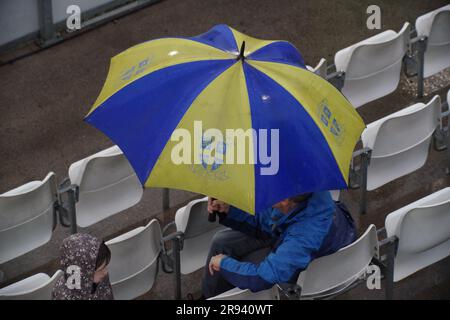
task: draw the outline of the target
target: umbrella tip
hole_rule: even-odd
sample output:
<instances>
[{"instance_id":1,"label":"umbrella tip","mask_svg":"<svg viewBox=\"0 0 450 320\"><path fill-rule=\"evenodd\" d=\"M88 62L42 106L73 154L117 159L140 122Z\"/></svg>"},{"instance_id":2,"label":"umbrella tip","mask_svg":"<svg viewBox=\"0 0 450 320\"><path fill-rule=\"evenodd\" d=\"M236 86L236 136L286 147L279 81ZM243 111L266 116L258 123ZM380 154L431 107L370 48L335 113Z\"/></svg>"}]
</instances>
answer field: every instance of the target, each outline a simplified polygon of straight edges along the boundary
<instances>
[{"instance_id":1,"label":"umbrella tip","mask_svg":"<svg viewBox=\"0 0 450 320\"><path fill-rule=\"evenodd\" d=\"M245 41L243 41L241 46L239 55L237 59L238 60L242 60L240 59L244 60L245 58L244 54L245 50Z\"/></svg>"}]
</instances>

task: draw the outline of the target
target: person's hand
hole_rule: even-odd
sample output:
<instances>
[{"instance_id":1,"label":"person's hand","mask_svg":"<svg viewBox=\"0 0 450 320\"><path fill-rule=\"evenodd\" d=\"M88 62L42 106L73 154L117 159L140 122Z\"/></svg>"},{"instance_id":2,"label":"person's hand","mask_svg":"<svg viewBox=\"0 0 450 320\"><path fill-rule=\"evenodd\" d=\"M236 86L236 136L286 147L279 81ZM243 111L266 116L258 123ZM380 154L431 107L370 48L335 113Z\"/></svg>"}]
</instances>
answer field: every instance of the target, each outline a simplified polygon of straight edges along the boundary
<instances>
[{"instance_id":1,"label":"person's hand","mask_svg":"<svg viewBox=\"0 0 450 320\"><path fill-rule=\"evenodd\" d=\"M212 200L212 198L208 197L208 207L207 209L209 213L214 213L212 212L217 211L223 213L228 213L230 206L226 203L222 201L218 200Z\"/></svg>"},{"instance_id":2,"label":"person's hand","mask_svg":"<svg viewBox=\"0 0 450 320\"><path fill-rule=\"evenodd\" d=\"M220 270L220 266L222 259L226 257L226 255L222 254L218 254L220 255L213 256L210 261L209 266L209 271L212 276L215 272L219 272Z\"/></svg>"}]
</instances>

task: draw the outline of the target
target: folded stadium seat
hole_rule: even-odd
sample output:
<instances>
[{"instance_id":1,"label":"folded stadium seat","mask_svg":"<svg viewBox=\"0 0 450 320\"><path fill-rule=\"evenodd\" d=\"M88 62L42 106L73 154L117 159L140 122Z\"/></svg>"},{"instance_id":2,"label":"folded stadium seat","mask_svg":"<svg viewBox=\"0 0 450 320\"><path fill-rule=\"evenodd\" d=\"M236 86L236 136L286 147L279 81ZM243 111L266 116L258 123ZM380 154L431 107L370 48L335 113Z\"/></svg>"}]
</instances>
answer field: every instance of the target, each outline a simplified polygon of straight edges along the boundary
<instances>
[{"instance_id":1,"label":"folded stadium seat","mask_svg":"<svg viewBox=\"0 0 450 320\"><path fill-rule=\"evenodd\" d=\"M115 299L120 300L128 300L136 298L147 292L152 288L158 272L159 255L161 251L162 234L159 222L155 218L151 222L144 227L139 227L115 238L105 243L111 251L111 260L108 266L109 275L112 286Z\"/></svg>"},{"instance_id":2,"label":"folded stadium seat","mask_svg":"<svg viewBox=\"0 0 450 320\"><path fill-rule=\"evenodd\" d=\"M56 224L55 206L58 202L58 199L55 174L51 172L41 181L32 181L0 195L0 264L15 258L41 246L50 241L53 230Z\"/></svg>"},{"instance_id":3,"label":"folded stadium seat","mask_svg":"<svg viewBox=\"0 0 450 320\"><path fill-rule=\"evenodd\" d=\"M435 130L440 124L439 118L441 111L441 104L439 96L437 95L426 104L422 103L418 103L387 116L372 123L368 124L362 135L363 146L371 151L369 164L367 168L367 187L361 186L362 197L361 206L361 211L365 212L366 207L365 198L366 191L370 191L379 188L385 184L419 169L425 164L429 153L429 147Z\"/></svg>"},{"instance_id":4,"label":"folded stadium seat","mask_svg":"<svg viewBox=\"0 0 450 320\"><path fill-rule=\"evenodd\" d=\"M376 227L374 225L370 225L364 234L351 244L330 255L318 258L312 261L309 265L307 269L300 273L297 284L300 289L300 299L313 299L324 298L338 295L358 283L360 279L364 279L373 258L379 257L378 243ZM271 289L254 293L248 290L243 290L235 288L209 299L214 300L270 300L279 299L278 286L275 286Z\"/></svg>"},{"instance_id":5,"label":"folded stadium seat","mask_svg":"<svg viewBox=\"0 0 450 320\"><path fill-rule=\"evenodd\" d=\"M244 289L234 288L223 293L219 295L210 298L207 300L279 300L278 291L276 285L270 289L257 292L252 292L248 289Z\"/></svg>"},{"instance_id":6,"label":"folded stadium seat","mask_svg":"<svg viewBox=\"0 0 450 320\"><path fill-rule=\"evenodd\" d=\"M182 233L183 244L182 249L180 252L181 272L183 275L189 274L205 266L206 261L212 239L218 231L225 229L225 227L218 223L218 217L214 223L208 221L207 202L207 197L192 201L185 206L177 210L175 217L175 224L177 231Z\"/></svg>"},{"instance_id":7,"label":"folded stadium seat","mask_svg":"<svg viewBox=\"0 0 450 320\"><path fill-rule=\"evenodd\" d=\"M418 37L427 37L427 43L424 58L424 77L428 77L433 75L446 68L450 67L450 5L447 5L438 9L421 16L417 18L415 25Z\"/></svg>"},{"instance_id":8,"label":"folded stadium seat","mask_svg":"<svg viewBox=\"0 0 450 320\"><path fill-rule=\"evenodd\" d=\"M396 32L392 30L385 31L379 34L346 48L339 51L335 54L335 61L336 71L345 73L344 84L341 91L353 105L356 108L376 99L380 98L392 92L397 88L400 78L402 64L402 60L406 53L409 40L410 24L406 22L400 32Z\"/></svg>"},{"instance_id":9,"label":"folded stadium seat","mask_svg":"<svg viewBox=\"0 0 450 320\"><path fill-rule=\"evenodd\" d=\"M386 232L388 237L396 237L398 240L397 252L394 259L394 282L397 282L424 268L445 258L450 256L450 188L445 188L410 204L391 213L386 217L385 224Z\"/></svg>"},{"instance_id":10,"label":"folded stadium seat","mask_svg":"<svg viewBox=\"0 0 450 320\"><path fill-rule=\"evenodd\" d=\"M340 190L330 190L331 198L332 196L333 201L339 201L340 195Z\"/></svg>"},{"instance_id":11,"label":"folded stadium seat","mask_svg":"<svg viewBox=\"0 0 450 320\"><path fill-rule=\"evenodd\" d=\"M72 183L79 186L79 200L76 204L76 213L77 225L81 227L87 227L96 223L108 217L131 207L138 203L142 197L143 192L143 188L133 169L119 147L114 146L72 164L69 169L69 177Z\"/></svg>"},{"instance_id":12,"label":"folded stadium seat","mask_svg":"<svg viewBox=\"0 0 450 320\"><path fill-rule=\"evenodd\" d=\"M47 274L41 273L37 274L5 287L0 290L0 300L51 300L52 296L52 291L55 284L58 279L63 275L63 271L59 270L50 278Z\"/></svg>"},{"instance_id":13,"label":"folded stadium seat","mask_svg":"<svg viewBox=\"0 0 450 320\"><path fill-rule=\"evenodd\" d=\"M321 58L321 59L315 68L308 65L306 66L308 70L320 76L325 79L326 79L327 75L327 60L323 58Z\"/></svg>"}]
</instances>

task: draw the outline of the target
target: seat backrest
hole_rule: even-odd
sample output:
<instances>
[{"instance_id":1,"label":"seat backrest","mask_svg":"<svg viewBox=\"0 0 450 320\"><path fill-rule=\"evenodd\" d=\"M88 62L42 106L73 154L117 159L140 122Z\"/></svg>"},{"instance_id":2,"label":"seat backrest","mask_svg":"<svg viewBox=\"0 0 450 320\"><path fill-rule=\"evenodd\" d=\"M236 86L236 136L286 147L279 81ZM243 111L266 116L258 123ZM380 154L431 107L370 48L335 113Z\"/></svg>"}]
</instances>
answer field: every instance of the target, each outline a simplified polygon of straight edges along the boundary
<instances>
[{"instance_id":1,"label":"seat backrest","mask_svg":"<svg viewBox=\"0 0 450 320\"><path fill-rule=\"evenodd\" d=\"M161 250L161 245L162 237L160 225L158 220L154 219L144 227L140 227L106 242L111 251L111 261L108 267L111 282L116 282L127 278L145 269L157 259Z\"/></svg>"},{"instance_id":2,"label":"seat backrest","mask_svg":"<svg viewBox=\"0 0 450 320\"><path fill-rule=\"evenodd\" d=\"M405 23L400 32L394 37L389 37L386 41L381 40L377 42L361 44L354 48L349 60L345 74L346 80L355 80L368 77L374 74L381 72L391 66L401 61L407 50L410 26L409 23Z\"/></svg>"},{"instance_id":3,"label":"seat backrest","mask_svg":"<svg viewBox=\"0 0 450 320\"><path fill-rule=\"evenodd\" d=\"M399 281L420 270L450 255L450 187L439 191L427 197L432 200L420 201L408 206L407 210L400 209L388 215L385 222L387 232L389 236L397 236L399 240L397 253L395 258L394 281Z\"/></svg>"},{"instance_id":4,"label":"seat backrest","mask_svg":"<svg viewBox=\"0 0 450 320\"><path fill-rule=\"evenodd\" d=\"M175 219L175 223L178 231L182 231L184 234L184 238L187 239L195 237L213 230L222 226L218 223L218 216L215 222L208 222L207 201L207 197L202 199L194 200L189 203L184 207L179 209L176 214Z\"/></svg>"},{"instance_id":5,"label":"seat backrest","mask_svg":"<svg viewBox=\"0 0 450 320\"><path fill-rule=\"evenodd\" d=\"M55 174L51 172L41 181L34 181L9 191L0 195L0 263L3 263L34 249L44 244L50 240L52 234L54 221L54 206L58 199Z\"/></svg>"},{"instance_id":6,"label":"seat backrest","mask_svg":"<svg viewBox=\"0 0 450 320\"><path fill-rule=\"evenodd\" d=\"M424 36L428 38L428 45L442 45L446 44L450 42L450 34L448 31L450 27L450 4L445 6L437 9L421 16L416 19L416 29L419 36Z\"/></svg>"},{"instance_id":7,"label":"seat backrest","mask_svg":"<svg viewBox=\"0 0 450 320\"><path fill-rule=\"evenodd\" d=\"M341 191L340 193L340 190L330 190L331 198L332 196L333 201L339 201Z\"/></svg>"},{"instance_id":8,"label":"seat backrest","mask_svg":"<svg viewBox=\"0 0 450 320\"><path fill-rule=\"evenodd\" d=\"M279 300L279 295L276 286L270 289L257 292L253 292L247 289L240 289L236 287L219 295L210 298L207 300Z\"/></svg>"},{"instance_id":9,"label":"seat backrest","mask_svg":"<svg viewBox=\"0 0 450 320\"><path fill-rule=\"evenodd\" d=\"M161 250L162 235L159 222L154 218L147 226L137 228L131 231L106 242L111 251L111 261L108 267L111 282L115 299L120 300L127 300L136 298L147 292L152 288L158 272L159 254Z\"/></svg>"},{"instance_id":10,"label":"seat backrest","mask_svg":"<svg viewBox=\"0 0 450 320\"><path fill-rule=\"evenodd\" d=\"M379 128L375 140L372 152L372 157L385 157L408 150L428 139L433 133L436 128L439 124L440 108L440 100L439 96L435 96L432 100L422 107L408 113L387 119Z\"/></svg>"},{"instance_id":11,"label":"seat backrest","mask_svg":"<svg viewBox=\"0 0 450 320\"><path fill-rule=\"evenodd\" d=\"M450 43L450 4L447 10L438 12L434 18L432 24L431 31L428 38L428 45L435 46L439 46L446 45Z\"/></svg>"},{"instance_id":12,"label":"seat backrest","mask_svg":"<svg viewBox=\"0 0 450 320\"><path fill-rule=\"evenodd\" d=\"M433 205L418 207L411 209L403 218L399 226L398 235L400 240L398 250L410 253L419 253L433 248L442 244L450 239L450 199L447 201Z\"/></svg>"},{"instance_id":13,"label":"seat backrest","mask_svg":"<svg viewBox=\"0 0 450 320\"><path fill-rule=\"evenodd\" d=\"M79 182L80 192L88 192L104 188L108 186L113 185L130 176L135 175L135 172L124 155L116 145L114 147L107 149L105 153L100 153L91 157L87 160L82 173L81 181Z\"/></svg>"},{"instance_id":14,"label":"seat backrest","mask_svg":"<svg viewBox=\"0 0 450 320\"><path fill-rule=\"evenodd\" d=\"M306 66L308 70L320 76L325 79L326 79L327 75L327 60L323 58L322 57L318 64L314 67L308 66Z\"/></svg>"},{"instance_id":15,"label":"seat backrest","mask_svg":"<svg viewBox=\"0 0 450 320\"><path fill-rule=\"evenodd\" d=\"M143 194L143 188L135 172L122 152L117 146L113 146L96 154L76 162L71 165L69 169L69 176L72 183L78 185L80 189L79 200L76 205L77 224L82 227L87 227L110 216L129 208L139 202Z\"/></svg>"},{"instance_id":16,"label":"seat backrest","mask_svg":"<svg viewBox=\"0 0 450 320\"><path fill-rule=\"evenodd\" d=\"M59 269L51 278L45 274L38 274L13 284L7 287L0 290L0 300L51 300L53 288L56 282L64 273Z\"/></svg>"},{"instance_id":17,"label":"seat backrest","mask_svg":"<svg viewBox=\"0 0 450 320\"><path fill-rule=\"evenodd\" d=\"M320 295L341 287L354 281L366 271L373 257L378 256L378 242L376 228L374 225L370 225L366 231L361 237L351 244L330 255L318 258L312 261L306 270L301 273L297 282L302 288L302 296L311 296Z\"/></svg>"},{"instance_id":18,"label":"seat backrest","mask_svg":"<svg viewBox=\"0 0 450 320\"><path fill-rule=\"evenodd\" d=\"M337 71L345 72L344 82L341 91L356 109L357 108L370 102L385 96L397 89L400 80L402 60L406 53L408 45L410 25L406 22L400 32L396 32L392 30L388 30L341 50L336 53L334 58Z\"/></svg>"},{"instance_id":19,"label":"seat backrest","mask_svg":"<svg viewBox=\"0 0 450 320\"><path fill-rule=\"evenodd\" d=\"M424 65L423 76L426 78L431 76L449 67L450 67L450 17L450 5L447 5L421 16L416 19L416 26L418 37L427 37L426 47L424 55Z\"/></svg>"},{"instance_id":20,"label":"seat backrest","mask_svg":"<svg viewBox=\"0 0 450 320\"><path fill-rule=\"evenodd\" d=\"M41 181L34 181L9 191L0 195L0 232L5 229L7 229L29 221L39 215L52 210L57 197L55 174L51 172Z\"/></svg>"}]
</instances>

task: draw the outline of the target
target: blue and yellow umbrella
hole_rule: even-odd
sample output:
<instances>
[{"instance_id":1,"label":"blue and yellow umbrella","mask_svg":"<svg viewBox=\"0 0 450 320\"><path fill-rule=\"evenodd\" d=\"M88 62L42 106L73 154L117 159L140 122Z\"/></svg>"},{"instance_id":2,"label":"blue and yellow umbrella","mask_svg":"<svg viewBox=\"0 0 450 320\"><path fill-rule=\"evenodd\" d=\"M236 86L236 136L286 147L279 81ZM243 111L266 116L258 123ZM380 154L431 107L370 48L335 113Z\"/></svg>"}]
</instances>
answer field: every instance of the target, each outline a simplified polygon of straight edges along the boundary
<instances>
[{"instance_id":1,"label":"blue and yellow umbrella","mask_svg":"<svg viewBox=\"0 0 450 320\"><path fill-rule=\"evenodd\" d=\"M307 192L346 188L352 152L365 125L352 106L330 83L306 69L303 59L294 46L285 41L266 41L247 36L225 25L218 25L206 33L192 38L163 38L136 45L112 58L109 72L104 87L85 120L106 134L122 149L144 186L181 189L208 195L222 200L251 213L260 211L287 197Z\"/></svg>"}]
</instances>

